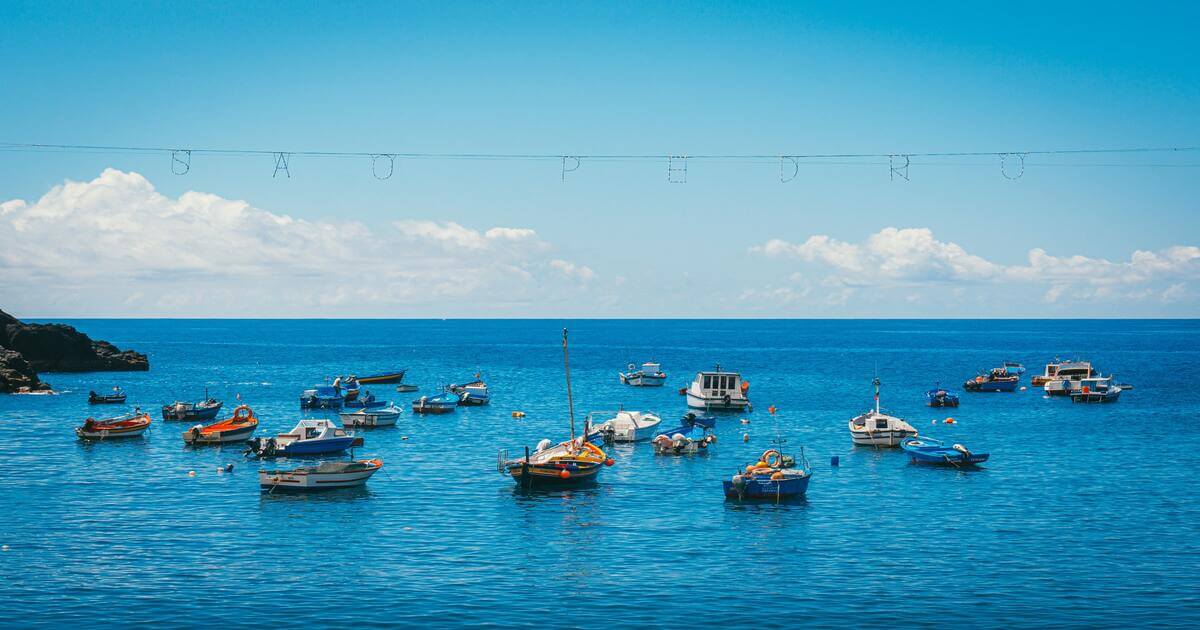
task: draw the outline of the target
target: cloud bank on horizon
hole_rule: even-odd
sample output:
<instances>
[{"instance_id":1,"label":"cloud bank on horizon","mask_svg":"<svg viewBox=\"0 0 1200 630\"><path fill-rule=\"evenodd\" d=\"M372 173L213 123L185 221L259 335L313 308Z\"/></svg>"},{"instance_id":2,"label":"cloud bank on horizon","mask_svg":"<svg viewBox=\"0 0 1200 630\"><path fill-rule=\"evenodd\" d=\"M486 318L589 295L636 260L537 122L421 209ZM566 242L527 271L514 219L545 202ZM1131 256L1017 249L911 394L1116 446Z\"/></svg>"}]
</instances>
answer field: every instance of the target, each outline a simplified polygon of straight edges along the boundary
<instances>
[{"instance_id":1,"label":"cloud bank on horizon","mask_svg":"<svg viewBox=\"0 0 1200 630\"><path fill-rule=\"evenodd\" d=\"M0 290L6 310L25 316L338 317L544 317L772 316L776 317L1103 316L1109 307L1121 305L1121 314L1147 317L1188 315L1196 306L1195 282L1200 276L1200 246L1179 245L1156 251L1134 250L1125 261L1053 254L1031 249L1024 264L1006 265L974 255L955 243L938 240L930 229L886 227L856 243L816 234L796 242L775 238L747 248L747 268L768 263L782 267L782 276L767 269L737 276L742 284L702 302L679 286L595 271L598 265L562 253L567 246L543 241L534 228L503 226L475 228L439 218L397 220L379 229L352 220L307 220L256 208L248 203L194 190L173 198L160 194L144 175L108 168L92 181L68 181L51 189L36 201L0 200ZM640 310L638 304L678 304L676 310Z\"/></svg>"}]
</instances>

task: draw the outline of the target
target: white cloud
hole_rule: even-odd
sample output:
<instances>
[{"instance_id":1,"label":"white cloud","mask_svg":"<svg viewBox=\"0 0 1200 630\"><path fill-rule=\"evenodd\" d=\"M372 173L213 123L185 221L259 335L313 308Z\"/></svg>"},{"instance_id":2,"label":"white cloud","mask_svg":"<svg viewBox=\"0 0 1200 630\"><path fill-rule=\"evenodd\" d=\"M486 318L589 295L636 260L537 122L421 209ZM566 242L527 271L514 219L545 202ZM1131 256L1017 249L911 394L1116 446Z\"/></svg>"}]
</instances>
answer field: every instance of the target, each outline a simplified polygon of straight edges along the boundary
<instances>
[{"instance_id":1,"label":"white cloud","mask_svg":"<svg viewBox=\"0 0 1200 630\"><path fill-rule=\"evenodd\" d=\"M538 298L543 284L565 275L584 280L595 275L590 268L560 259L547 260L552 248L528 228L498 226L480 231L451 221L407 220L377 231L358 221L307 220L254 208L249 203L202 192L187 192L174 199L161 194L141 174L108 169L89 182L69 181L50 190L34 203L14 199L0 203L0 287L11 310L58 313L77 308L81 314L290 315L354 314L367 315L405 314L414 305L427 305L426 312L444 306L485 304L492 309ZM572 285L559 279L559 290Z\"/></svg>"}]
</instances>

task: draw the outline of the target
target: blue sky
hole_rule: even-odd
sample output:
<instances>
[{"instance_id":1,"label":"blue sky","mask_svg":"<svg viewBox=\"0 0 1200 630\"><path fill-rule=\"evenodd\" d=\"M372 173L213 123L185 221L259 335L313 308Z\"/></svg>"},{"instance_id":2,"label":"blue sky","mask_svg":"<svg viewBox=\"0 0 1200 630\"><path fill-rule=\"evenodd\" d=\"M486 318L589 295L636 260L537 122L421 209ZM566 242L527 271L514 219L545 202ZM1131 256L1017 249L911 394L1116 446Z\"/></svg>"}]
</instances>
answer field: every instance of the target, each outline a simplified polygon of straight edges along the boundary
<instances>
[{"instance_id":1,"label":"blue sky","mask_svg":"<svg viewBox=\"0 0 1200 630\"><path fill-rule=\"evenodd\" d=\"M1200 153L1136 156L1029 157L1021 180L1005 180L994 157L912 165L908 182L889 181L886 164L805 164L793 182L779 183L779 163L690 162L687 185L668 185L665 162L585 162L563 182L554 161L400 161L393 179L374 180L367 160L293 158L290 179L273 178L271 158L195 156L189 174L175 177L163 154L0 152L0 307L22 316L729 317L1191 317L1200 305L1200 223L1196 215ZM408 3L317 3L0 3L0 142L438 153L699 154L883 153L1200 145L1200 49L1193 34L1200 10L1184 4L890 3Z\"/></svg>"}]
</instances>

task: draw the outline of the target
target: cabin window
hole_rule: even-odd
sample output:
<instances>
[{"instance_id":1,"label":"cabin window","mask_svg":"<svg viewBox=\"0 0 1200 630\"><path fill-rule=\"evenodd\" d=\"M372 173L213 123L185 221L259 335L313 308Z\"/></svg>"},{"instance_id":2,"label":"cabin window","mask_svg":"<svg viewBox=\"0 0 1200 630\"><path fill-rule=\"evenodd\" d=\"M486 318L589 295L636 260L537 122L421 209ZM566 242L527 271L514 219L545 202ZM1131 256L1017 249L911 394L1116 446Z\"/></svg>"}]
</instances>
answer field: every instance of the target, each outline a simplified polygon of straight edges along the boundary
<instances>
[{"instance_id":1,"label":"cabin window","mask_svg":"<svg viewBox=\"0 0 1200 630\"><path fill-rule=\"evenodd\" d=\"M713 389L713 377L710 375L705 375L704 378L704 386L703 384L704 389Z\"/></svg>"},{"instance_id":2,"label":"cabin window","mask_svg":"<svg viewBox=\"0 0 1200 630\"><path fill-rule=\"evenodd\" d=\"M727 376L719 376L719 389L728 389L727 380Z\"/></svg>"},{"instance_id":3,"label":"cabin window","mask_svg":"<svg viewBox=\"0 0 1200 630\"><path fill-rule=\"evenodd\" d=\"M876 429L888 429L888 423L887 419L881 418L876 418Z\"/></svg>"}]
</instances>

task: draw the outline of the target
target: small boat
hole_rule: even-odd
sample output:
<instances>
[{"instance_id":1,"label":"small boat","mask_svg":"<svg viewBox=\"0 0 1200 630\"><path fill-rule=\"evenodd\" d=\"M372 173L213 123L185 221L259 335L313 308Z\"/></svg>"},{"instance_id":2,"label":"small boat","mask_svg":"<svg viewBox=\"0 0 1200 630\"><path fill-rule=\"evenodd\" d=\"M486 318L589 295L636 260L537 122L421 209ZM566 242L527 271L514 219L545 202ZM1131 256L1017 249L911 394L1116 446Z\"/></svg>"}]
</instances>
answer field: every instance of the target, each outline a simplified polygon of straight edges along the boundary
<instances>
[{"instance_id":1,"label":"small boat","mask_svg":"<svg viewBox=\"0 0 1200 630\"><path fill-rule=\"evenodd\" d=\"M210 420L216 417L223 405L222 401L211 398L206 396L205 401L189 402L178 401L162 407L162 417L164 421L203 421Z\"/></svg>"},{"instance_id":2,"label":"small boat","mask_svg":"<svg viewBox=\"0 0 1200 630\"><path fill-rule=\"evenodd\" d=\"M1063 362L1058 366L1053 378L1045 382L1043 386L1045 393L1050 396L1068 395L1079 388L1082 380L1099 376L1090 362L1084 361Z\"/></svg>"},{"instance_id":3,"label":"small boat","mask_svg":"<svg viewBox=\"0 0 1200 630\"><path fill-rule=\"evenodd\" d=\"M917 435L917 430L901 418L887 414L881 413L879 392L881 383L880 379L876 378L872 381L875 388L874 401L875 405L874 409L855 417L849 421L848 425L852 438L854 445L885 447L897 447L904 438Z\"/></svg>"},{"instance_id":4,"label":"small boat","mask_svg":"<svg viewBox=\"0 0 1200 630\"><path fill-rule=\"evenodd\" d=\"M205 426L198 424L182 434L185 443L195 445L231 443L245 441L252 436L258 425L258 420L249 406L240 404L234 411L230 418Z\"/></svg>"},{"instance_id":5,"label":"small boat","mask_svg":"<svg viewBox=\"0 0 1200 630\"><path fill-rule=\"evenodd\" d=\"M308 456L339 453L353 446L361 445L363 439L353 436L326 418L302 419L290 432L270 438L255 438L251 440L246 453L262 457Z\"/></svg>"},{"instance_id":6,"label":"small boat","mask_svg":"<svg viewBox=\"0 0 1200 630\"><path fill-rule=\"evenodd\" d=\"M498 471L509 476L523 489L578 487L594 485L602 469L615 463L601 448L586 439L589 432L586 420L582 435L576 437L569 366L568 331L563 328L563 355L568 399L570 439L554 446L550 440L542 440L533 453L526 446L523 458L509 459L507 451L502 450L498 455L497 467Z\"/></svg>"},{"instance_id":7,"label":"small boat","mask_svg":"<svg viewBox=\"0 0 1200 630\"><path fill-rule=\"evenodd\" d=\"M305 390L300 397L300 409L341 409L344 403L344 398L339 387L323 385L319 385L311 389Z\"/></svg>"},{"instance_id":8,"label":"small boat","mask_svg":"<svg viewBox=\"0 0 1200 630\"><path fill-rule=\"evenodd\" d=\"M431 396L424 396L412 401L412 411L416 413L425 413L438 414L449 413L455 410L461 400L461 396L449 391L445 391L439 394Z\"/></svg>"},{"instance_id":9,"label":"small boat","mask_svg":"<svg viewBox=\"0 0 1200 630\"><path fill-rule=\"evenodd\" d=\"M606 411L595 411L588 414L587 423L591 428L588 434L588 439L594 443L637 442L651 439L662 420L659 416L646 412L621 410L616 412ZM597 422L596 417L603 417L608 419Z\"/></svg>"},{"instance_id":10,"label":"small boat","mask_svg":"<svg viewBox=\"0 0 1200 630\"><path fill-rule=\"evenodd\" d=\"M748 397L749 382L741 379L739 373L722 371L718 364L715 371L700 371L685 392L688 406L696 409L741 411L751 407Z\"/></svg>"},{"instance_id":11,"label":"small boat","mask_svg":"<svg viewBox=\"0 0 1200 630\"><path fill-rule=\"evenodd\" d=\"M490 397L487 385L482 380L478 380L478 375L476 375L477 380L461 385L449 385L449 391L458 395L459 399L458 404L464 406L479 406L488 404L490 401Z\"/></svg>"},{"instance_id":12,"label":"small boat","mask_svg":"<svg viewBox=\"0 0 1200 630\"><path fill-rule=\"evenodd\" d=\"M805 495L811 478L811 469L802 449L799 463L793 458L784 454L778 449L772 448L764 452L758 461L750 464L727 480L723 481L724 494L727 499L747 500L771 500L778 501L798 498Z\"/></svg>"},{"instance_id":13,"label":"small boat","mask_svg":"<svg viewBox=\"0 0 1200 630\"><path fill-rule=\"evenodd\" d=\"M1071 363L1073 362L1065 362L1056 357L1052 362L1046 364L1042 375L1036 375L1031 378L1031 385L1040 387L1053 380L1057 377L1057 371L1062 365Z\"/></svg>"},{"instance_id":14,"label":"small boat","mask_svg":"<svg viewBox=\"0 0 1200 630\"><path fill-rule=\"evenodd\" d=\"M663 385L668 375L661 370L661 364L653 362L644 362L639 370L632 362L627 366L628 372L624 373L619 373L619 378L621 383L632 386L643 387L659 387Z\"/></svg>"},{"instance_id":15,"label":"small boat","mask_svg":"<svg viewBox=\"0 0 1200 630\"><path fill-rule=\"evenodd\" d=\"M986 375L981 375L966 381L963 386L964 390L972 392L1015 392L1020 376L1008 374L1004 367L991 369Z\"/></svg>"},{"instance_id":16,"label":"small boat","mask_svg":"<svg viewBox=\"0 0 1200 630\"><path fill-rule=\"evenodd\" d=\"M363 409L353 412L341 413L339 416L344 426L349 427L371 427L394 426L402 412L400 408L393 406L381 407L383 408Z\"/></svg>"},{"instance_id":17,"label":"small boat","mask_svg":"<svg viewBox=\"0 0 1200 630\"><path fill-rule=\"evenodd\" d=\"M935 385L935 388L926 392L928 406L937 408L944 407L959 407L959 400L958 396L940 387L940 383Z\"/></svg>"},{"instance_id":18,"label":"small boat","mask_svg":"<svg viewBox=\"0 0 1200 630\"><path fill-rule=\"evenodd\" d=\"M371 409L382 408L391 405L390 401L377 400L375 396L368 391L364 390L363 394L352 399L347 398L343 403L343 407L349 409Z\"/></svg>"},{"instance_id":19,"label":"small boat","mask_svg":"<svg viewBox=\"0 0 1200 630\"><path fill-rule=\"evenodd\" d=\"M82 426L75 429L76 435L82 439L108 439L140 436L151 426L151 419L149 415L137 409L133 413L122 416L97 420L91 417L87 418Z\"/></svg>"},{"instance_id":20,"label":"small boat","mask_svg":"<svg viewBox=\"0 0 1200 630\"><path fill-rule=\"evenodd\" d=\"M1094 403L1106 403L1118 401L1120 395L1124 390L1124 386L1114 385L1111 377L1098 377L1086 378L1079 381L1079 387L1070 391L1071 402Z\"/></svg>"},{"instance_id":21,"label":"small boat","mask_svg":"<svg viewBox=\"0 0 1200 630\"><path fill-rule=\"evenodd\" d=\"M396 385L396 391L402 393L406 393L418 391L419 389L418 385L408 384L402 384L404 383Z\"/></svg>"},{"instance_id":22,"label":"small boat","mask_svg":"<svg viewBox=\"0 0 1200 630\"><path fill-rule=\"evenodd\" d=\"M361 486L383 466L381 458L367 460L359 460L344 462L323 462L315 466L305 466L290 470L260 470L258 474L261 491L314 491Z\"/></svg>"},{"instance_id":23,"label":"small boat","mask_svg":"<svg viewBox=\"0 0 1200 630\"><path fill-rule=\"evenodd\" d=\"M384 384L397 383L401 382L407 370L397 370L399 371L375 374L357 378L357 381L362 384Z\"/></svg>"},{"instance_id":24,"label":"small boat","mask_svg":"<svg viewBox=\"0 0 1200 630\"><path fill-rule=\"evenodd\" d=\"M717 438L712 432L717 420L713 417L697 416L694 412L689 412L683 416L680 426L658 432L652 440L656 455L691 455L708 452L708 446L717 442Z\"/></svg>"},{"instance_id":25,"label":"small boat","mask_svg":"<svg viewBox=\"0 0 1200 630\"><path fill-rule=\"evenodd\" d=\"M97 394L95 391L89 391L88 404L124 404L126 401L126 393L119 387L113 387L113 393L104 395Z\"/></svg>"},{"instance_id":26,"label":"small boat","mask_svg":"<svg viewBox=\"0 0 1200 630\"><path fill-rule=\"evenodd\" d=\"M960 467L965 466L972 466L988 461L989 453L973 453L961 444L957 444L947 447L942 441L927 437L920 436L906 439L900 447L909 455L911 462L919 464L940 465Z\"/></svg>"},{"instance_id":27,"label":"small boat","mask_svg":"<svg viewBox=\"0 0 1200 630\"><path fill-rule=\"evenodd\" d=\"M1019 376L1025 373L1026 369L1020 362L1006 361L1001 364L1007 374Z\"/></svg>"}]
</instances>

